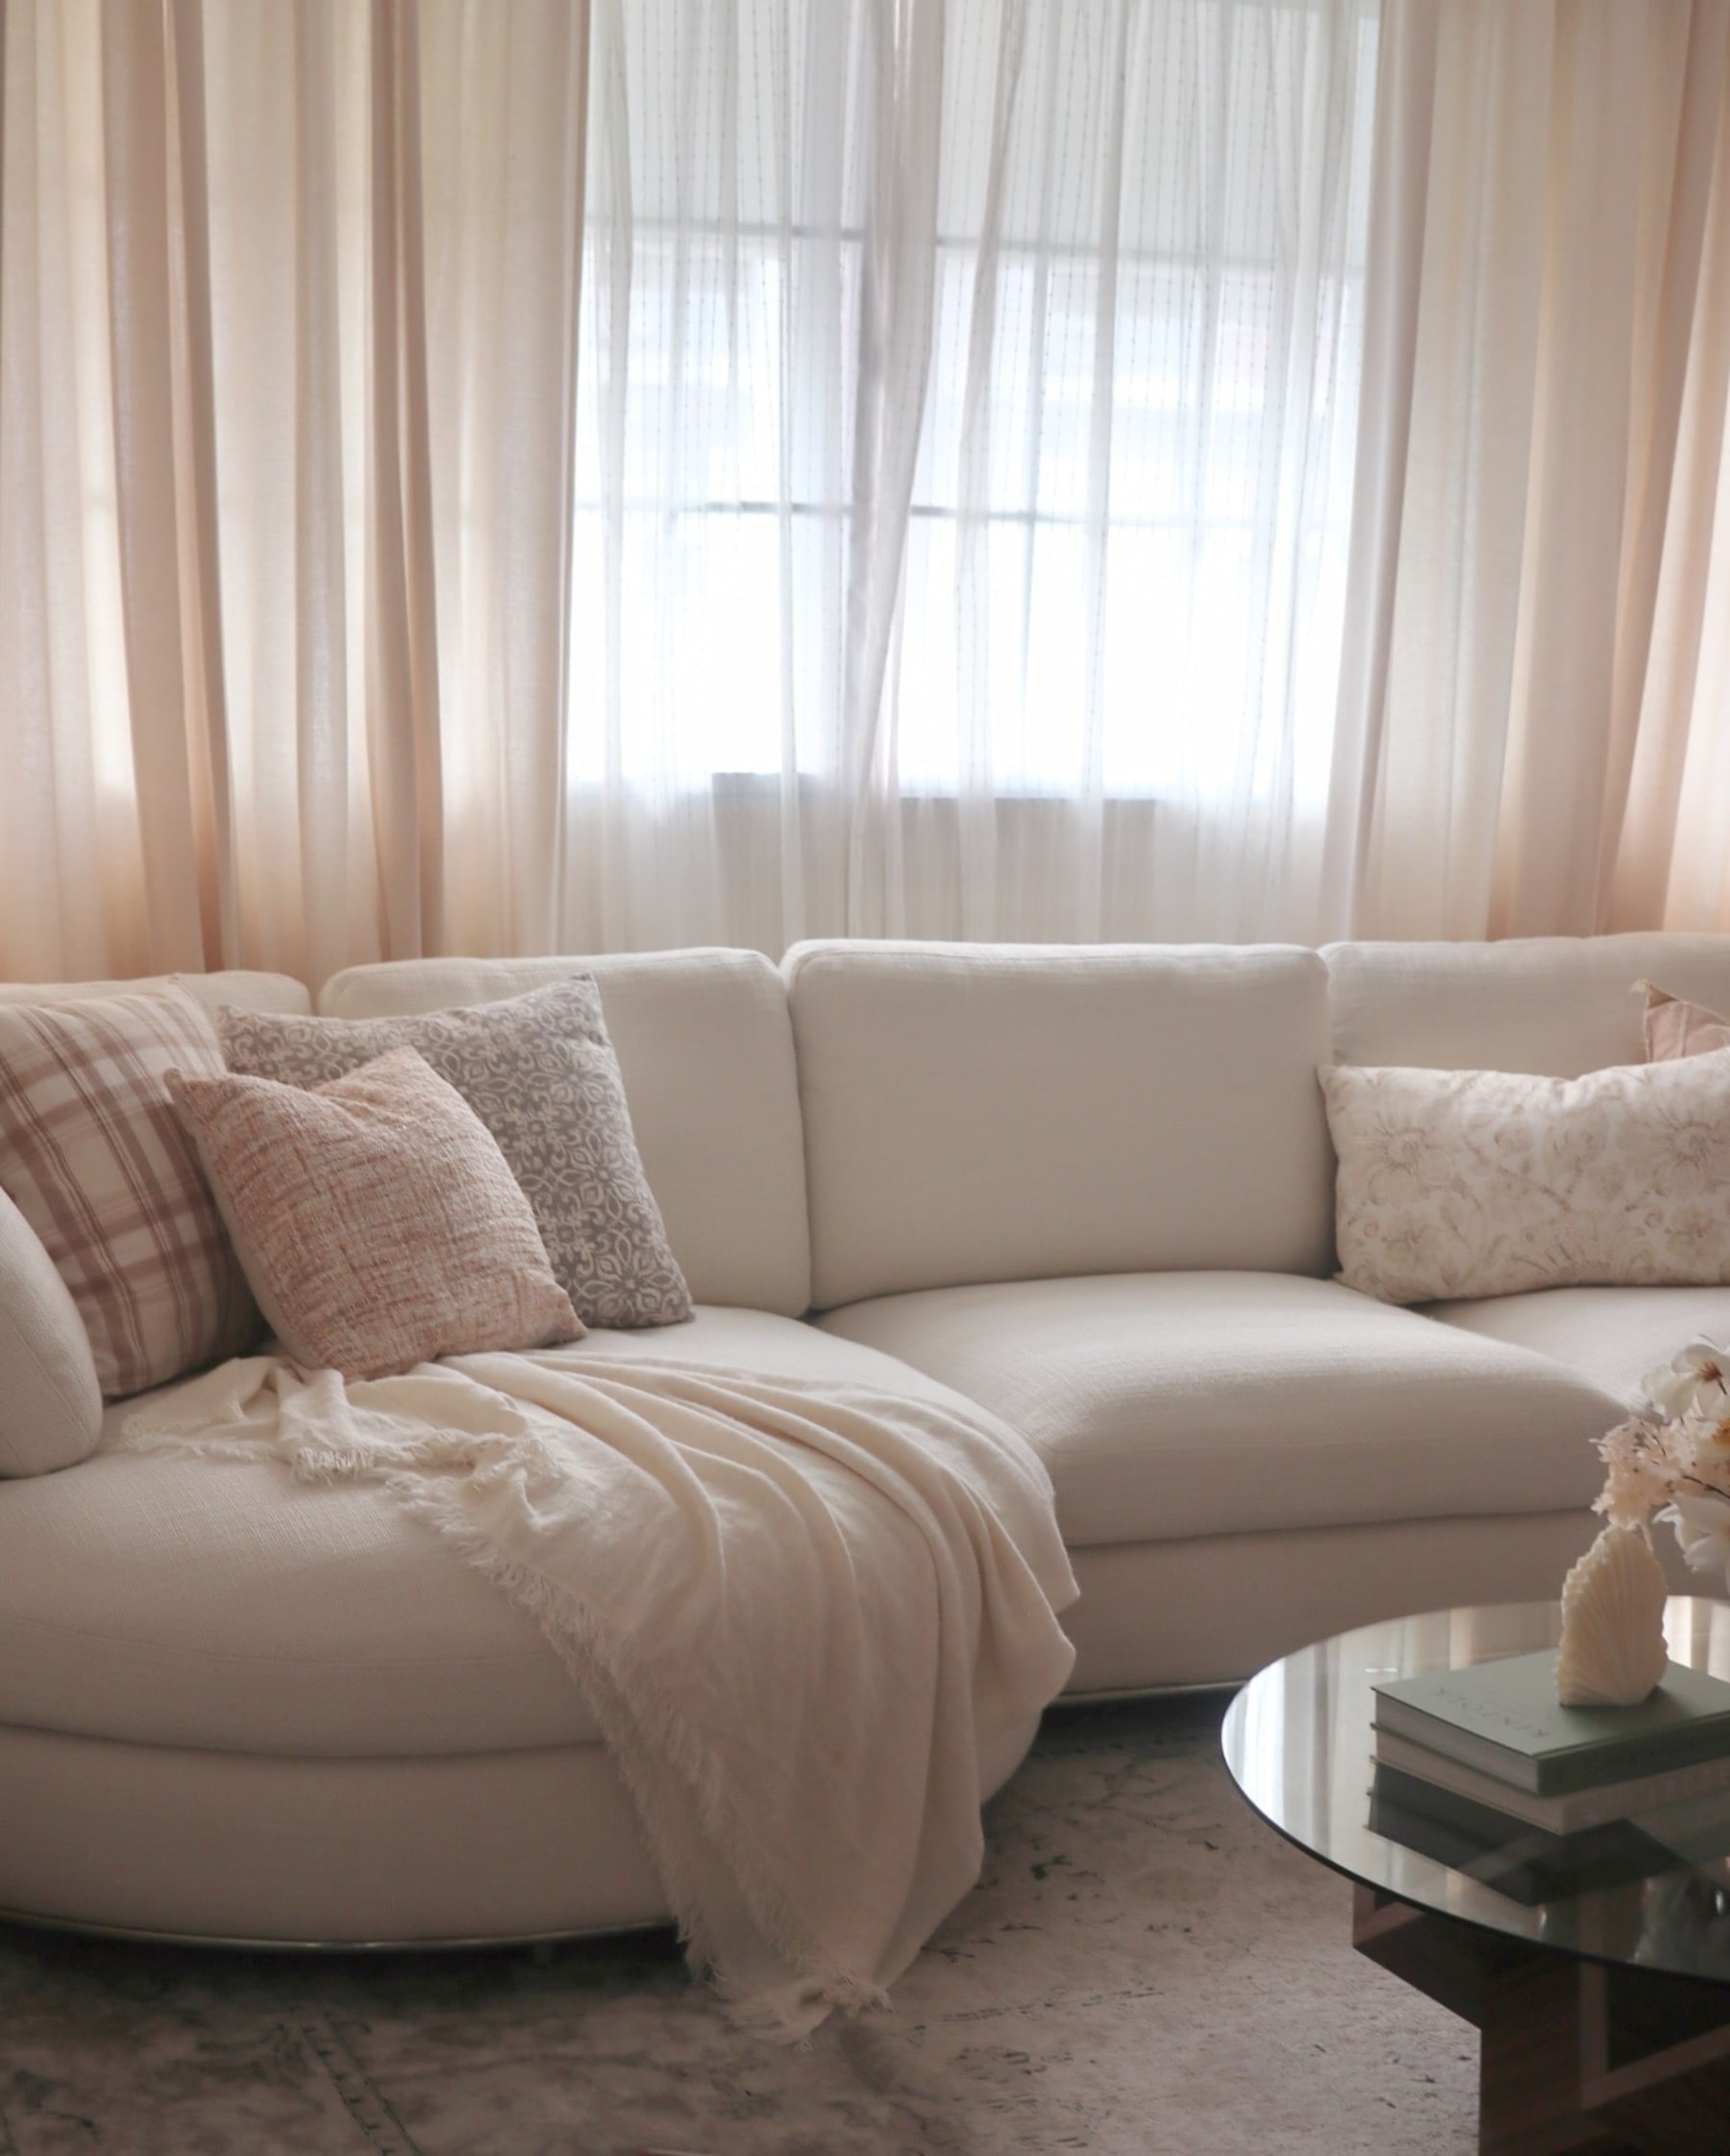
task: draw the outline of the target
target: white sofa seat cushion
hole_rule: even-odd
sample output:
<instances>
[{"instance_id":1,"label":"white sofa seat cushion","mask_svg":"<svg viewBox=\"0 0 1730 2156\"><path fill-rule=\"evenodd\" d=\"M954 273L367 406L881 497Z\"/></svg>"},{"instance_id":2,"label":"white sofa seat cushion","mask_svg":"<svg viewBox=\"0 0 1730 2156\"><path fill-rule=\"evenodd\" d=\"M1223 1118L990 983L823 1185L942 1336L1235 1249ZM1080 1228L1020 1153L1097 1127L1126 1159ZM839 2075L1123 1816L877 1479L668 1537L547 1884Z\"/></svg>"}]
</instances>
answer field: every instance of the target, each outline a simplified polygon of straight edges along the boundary
<instances>
[{"instance_id":1,"label":"white sofa seat cushion","mask_svg":"<svg viewBox=\"0 0 1730 2156\"><path fill-rule=\"evenodd\" d=\"M1594 1499L1602 1478L1593 1441L1620 1414L1619 1400L1540 1355L1372 1301L1331 1281L1257 1274L1177 1273L1059 1279L931 1291L865 1302L825 1316L825 1328L888 1351L967 1393L1018 1427L1041 1454L1055 1485L1059 1523L1071 1549L1141 1541L1446 1517L1546 1512Z\"/></svg>"},{"instance_id":2,"label":"white sofa seat cushion","mask_svg":"<svg viewBox=\"0 0 1730 2156\"><path fill-rule=\"evenodd\" d=\"M0 1724L185 1749L330 1757L436 1753L592 1741L597 1735L553 1651L479 1574L471 1572L381 1490L297 1487L277 1465L104 1453L64 1474L0 1492Z\"/></svg>"},{"instance_id":3,"label":"white sofa seat cushion","mask_svg":"<svg viewBox=\"0 0 1730 2156\"><path fill-rule=\"evenodd\" d=\"M1644 1375L1665 1365L1689 1339L1700 1334L1719 1344L1730 1344L1730 1286L1580 1286L1426 1305L1429 1317L1472 1334L1533 1351L1556 1360L1632 1407Z\"/></svg>"},{"instance_id":4,"label":"white sofa seat cushion","mask_svg":"<svg viewBox=\"0 0 1730 2156\"><path fill-rule=\"evenodd\" d=\"M819 942L795 947L784 959L798 1053L812 1213L813 1303L823 1309L886 1294L995 1281L1197 1266L1327 1274L1333 1251L1333 1159L1315 1069L1327 1060L1326 975L1315 952L1289 947L1143 946L1076 948Z\"/></svg>"},{"instance_id":5,"label":"white sofa seat cushion","mask_svg":"<svg viewBox=\"0 0 1730 2156\"><path fill-rule=\"evenodd\" d=\"M400 1017L516 997L577 974L591 975L599 988L607 1033L620 1066L638 1152L675 1256L695 1301L800 1316L811 1302L803 1138L785 987L776 967L755 951L698 950L586 957L405 960L353 967L333 977L318 994L319 1015L351 1019Z\"/></svg>"},{"instance_id":6,"label":"white sofa seat cushion","mask_svg":"<svg viewBox=\"0 0 1730 2156\"><path fill-rule=\"evenodd\" d=\"M276 1465L105 1452L63 1473L0 1487L0 1724L199 1749L334 1757L441 1754L597 1742L599 1735L559 1659L533 1623L385 1492L362 1486L300 1488ZM701 1307L693 1324L655 1334L592 1331L574 1352L733 1365L771 1375L849 1380L938 1397L943 1388L879 1355L792 1320L747 1310ZM111 1425L136 1402L111 1407Z\"/></svg>"}]
</instances>

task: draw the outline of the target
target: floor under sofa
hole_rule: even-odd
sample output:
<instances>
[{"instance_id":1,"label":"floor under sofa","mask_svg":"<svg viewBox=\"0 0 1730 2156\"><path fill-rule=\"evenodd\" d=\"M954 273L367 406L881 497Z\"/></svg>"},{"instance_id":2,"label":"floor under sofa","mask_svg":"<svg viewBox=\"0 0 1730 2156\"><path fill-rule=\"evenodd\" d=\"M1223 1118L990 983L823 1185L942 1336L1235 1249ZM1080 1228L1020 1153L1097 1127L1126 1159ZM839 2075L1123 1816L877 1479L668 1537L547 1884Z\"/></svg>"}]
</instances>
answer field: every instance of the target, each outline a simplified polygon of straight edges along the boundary
<instances>
[{"instance_id":1,"label":"floor under sofa","mask_svg":"<svg viewBox=\"0 0 1730 2156\"><path fill-rule=\"evenodd\" d=\"M45 2156L72 2147L162 2156L601 2156L653 2149L711 2156L976 2156L1077 2148L1096 2156L1447 2156L1475 2146L1476 2033L1354 1953L1348 1945L1349 1888L1273 1836L1232 1791L1217 1754L1224 1692L1053 1711L1026 1766L989 1809L986 1874L897 1988L895 2013L829 2022L803 2052L741 2042L663 1932L533 1950L365 1958L203 1952L0 1927L0 2151Z\"/></svg>"}]
</instances>

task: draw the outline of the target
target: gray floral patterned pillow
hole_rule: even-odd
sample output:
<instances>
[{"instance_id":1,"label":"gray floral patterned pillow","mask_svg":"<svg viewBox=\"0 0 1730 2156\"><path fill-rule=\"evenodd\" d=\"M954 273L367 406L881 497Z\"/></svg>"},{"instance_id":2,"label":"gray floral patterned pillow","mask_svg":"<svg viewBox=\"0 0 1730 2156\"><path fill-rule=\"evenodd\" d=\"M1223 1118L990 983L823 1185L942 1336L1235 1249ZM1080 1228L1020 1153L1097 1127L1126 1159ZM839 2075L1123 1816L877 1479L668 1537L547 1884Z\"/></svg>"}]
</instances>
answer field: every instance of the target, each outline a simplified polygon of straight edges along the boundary
<instances>
[{"instance_id":1,"label":"gray floral patterned pillow","mask_svg":"<svg viewBox=\"0 0 1730 2156\"><path fill-rule=\"evenodd\" d=\"M584 1325L606 1327L657 1326L690 1320L693 1305L637 1152L618 1061L606 1033L593 977L578 975L527 994L495 1003L404 1017L358 1020L300 1017L224 1007L217 1027L229 1070L309 1088L330 1081L398 1047L412 1047L460 1093L493 1135L531 1205L554 1272Z\"/></svg>"}]
</instances>

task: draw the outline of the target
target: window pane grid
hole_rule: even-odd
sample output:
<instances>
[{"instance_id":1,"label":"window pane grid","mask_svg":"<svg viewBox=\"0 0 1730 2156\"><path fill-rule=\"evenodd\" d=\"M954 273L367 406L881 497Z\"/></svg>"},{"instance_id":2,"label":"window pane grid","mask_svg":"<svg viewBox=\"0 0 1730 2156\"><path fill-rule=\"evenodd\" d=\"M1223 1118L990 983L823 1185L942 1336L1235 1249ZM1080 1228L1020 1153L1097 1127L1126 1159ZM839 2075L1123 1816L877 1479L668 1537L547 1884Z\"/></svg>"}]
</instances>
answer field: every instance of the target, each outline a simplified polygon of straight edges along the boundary
<instances>
[{"instance_id":1,"label":"window pane grid","mask_svg":"<svg viewBox=\"0 0 1730 2156\"><path fill-rule=\"evenodd\" d=\"M706 60L594 115L576 489L576 639L608 655L610 708L595 698L578 724L580 770L651 765L625 736L645 726L693 787L717 770L834 773L862 716L847 698L863 539L900 518L900 580L880 707L899 784L1197 795L1251 781L1270 707L1314 779L1326 761L1350 490L1374 45L1371 12L1331 0L1086 0L1075 7L962 0L951 11L931 223L897 222L872 186L872 157L902 126L870 70L865 10L762 0L710 12L670 0L627 8L626 78L709 40ZM925 307L923 388L910 496L862 498L892 423L871 407L877 337ZM609 126L629 136L630 203L604 181ZM1310 138L1343 100L1345 153L1319 163ZM798 66L817 35L838 58L819 95Z\"/></svg>"}]
</instances>

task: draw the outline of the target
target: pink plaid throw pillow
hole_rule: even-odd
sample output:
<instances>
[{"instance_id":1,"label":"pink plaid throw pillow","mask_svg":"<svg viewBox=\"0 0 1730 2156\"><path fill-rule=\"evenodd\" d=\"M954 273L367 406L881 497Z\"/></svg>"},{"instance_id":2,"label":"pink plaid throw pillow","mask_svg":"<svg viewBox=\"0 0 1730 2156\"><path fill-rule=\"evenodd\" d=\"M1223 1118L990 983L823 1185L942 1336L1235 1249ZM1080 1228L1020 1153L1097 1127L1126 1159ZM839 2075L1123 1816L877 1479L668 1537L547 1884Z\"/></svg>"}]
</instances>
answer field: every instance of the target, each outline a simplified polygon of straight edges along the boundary
<instances>
[{"instance_id":1,"label":"pink plaid throw pillow","mask_svg":"<svg viewBox=\"0 0 1730 2156\"><path fill-rule=\"evenodd\" d=\"M86 1326L102 1393L118 1398L158 1384L247 1348L259 1330L258 1314L192 1145L174 1112L165 1077L170 1068L215 1075L224 1067L211 1022L185 990L168 987L47 1005L0 1004L0 1182L51 1256Z\"/></svg>"}]
</instances>

